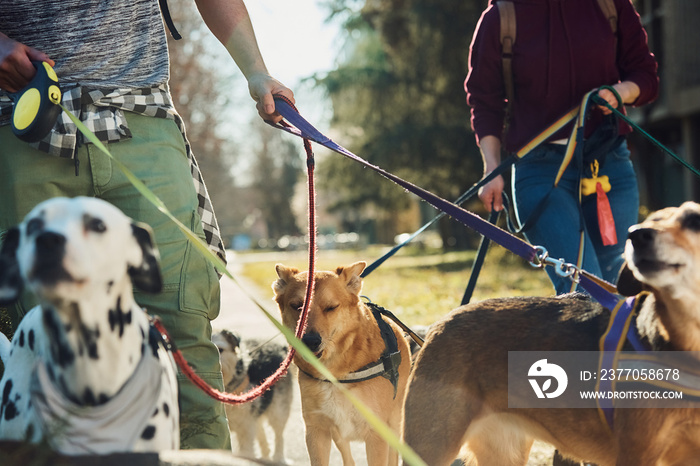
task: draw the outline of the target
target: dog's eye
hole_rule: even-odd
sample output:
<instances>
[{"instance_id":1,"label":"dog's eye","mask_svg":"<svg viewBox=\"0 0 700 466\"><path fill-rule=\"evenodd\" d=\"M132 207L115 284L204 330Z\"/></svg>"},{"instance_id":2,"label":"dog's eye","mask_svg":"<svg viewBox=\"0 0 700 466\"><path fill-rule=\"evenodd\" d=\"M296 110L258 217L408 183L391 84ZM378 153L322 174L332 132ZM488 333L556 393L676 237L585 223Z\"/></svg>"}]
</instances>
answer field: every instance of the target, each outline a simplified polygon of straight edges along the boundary
<instances>
[{"instance_id":1,"label":"dog's eye","mask_svg":"<svg viewBox=\"0 0 700 466\"><path fill-rule=\"evenodd\" d=\"M85 229L88 231L92 231L98 233L102 233L106 231L106 226L104 222L98 218L85 216L87 217L84 220Z\"/></svg>"},{"instance_id":2,"label":"dog's eye","mask_svg":"<svg viewBox=\"0 0 700 466\"><path fill-rule=\"evenodd\" d=\"M301 312L303 309L303 303L293 303L289 305L292 309L298 311L296 312Z\"/></svg>"},{"instance_id":3,"label":"dog's eye","mask_svg":"<svg viewBox=\"0 0 700 466\"><path fill-rule=\"evenodd\" d=\"M333 306L327 306L324 310L324 312L328 313L333 311L337 309L340 306L336 305L331 305Z\"/></svg>"},{"instance_id":4,"label":"dog's eye","mask_svg":"<svg viewBox=\"0 0 700 466\"><path fill-rule=\"evenodd\" d=\"M44 225L44 221L42 219L36 218L32 218L27 224L26 229L26 233L27 235L31 235L42 229Z\"/></svg>"},{"instance_id":5,"label":"dog's eye","mask_svg":"<svg viewBox=\"0 0 700 466\"><path fill-rule=\"evenodd\" d=\"M700 214L696 213L692 213L685 216L682 221L682 227L689 230L694 231L700 231Z\"/></svg>"}]
</instances>

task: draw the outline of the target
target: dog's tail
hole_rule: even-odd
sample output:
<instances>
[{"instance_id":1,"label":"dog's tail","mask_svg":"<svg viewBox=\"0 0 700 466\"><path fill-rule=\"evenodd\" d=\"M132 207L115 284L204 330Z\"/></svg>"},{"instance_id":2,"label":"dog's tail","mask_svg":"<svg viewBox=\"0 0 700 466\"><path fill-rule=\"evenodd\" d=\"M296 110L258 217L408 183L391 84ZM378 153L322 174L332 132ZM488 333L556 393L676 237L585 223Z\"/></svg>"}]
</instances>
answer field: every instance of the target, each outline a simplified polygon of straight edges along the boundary
<instances>
[{"instance_id":1,"label":"dog's tail","mask_svg":"<svg viewBox=\"0 0 700 466\"><path fill-rule=\"evenodd\" d=\"M3 363L7 363L9 361L9 357L11 349L11 343L5 335L0 331L0 359Z\"/></svg>"}]
</instances>

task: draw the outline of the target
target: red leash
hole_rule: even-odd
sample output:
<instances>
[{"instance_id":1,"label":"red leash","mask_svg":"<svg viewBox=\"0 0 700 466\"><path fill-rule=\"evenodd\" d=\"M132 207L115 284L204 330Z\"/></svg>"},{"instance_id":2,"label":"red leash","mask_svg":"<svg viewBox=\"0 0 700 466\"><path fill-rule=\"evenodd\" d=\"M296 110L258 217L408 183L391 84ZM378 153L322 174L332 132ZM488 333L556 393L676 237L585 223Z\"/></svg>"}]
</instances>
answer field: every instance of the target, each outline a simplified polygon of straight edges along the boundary
<instances>
[{"instance_id":1,"label":"red leash","mask_svg":"<svg viewBox=\"0 0 700 466\"><path fill-rule=\"evenodd\" d=\"M259 385L242 394L236 394L220 391L212 387L194 372L182 354L176 347L172 339L163 325L159 318L154 318L152 322L154 326L160 333L166 347L172 354L175 361L182 373L194 384L212 398L218 401L229 404L239 404L251 401L261 396L268 390L282 377L286 374L295 354L295 349L290 345L287 356L276 371ZM308 201L309 264L308 269L308 277L314 277L315 273L316 243L316 226L315 203L314 172L315 165L314 157L309 140L304 138L304 147L307 155ZM315 280L308 279L305 300L303 309L295 332L296 338L301 339L306 329L307 321ZM285 96L278 95L274 97L283 99L288 105L296 110L293 104Z\"/></svg>"}]
</instances>

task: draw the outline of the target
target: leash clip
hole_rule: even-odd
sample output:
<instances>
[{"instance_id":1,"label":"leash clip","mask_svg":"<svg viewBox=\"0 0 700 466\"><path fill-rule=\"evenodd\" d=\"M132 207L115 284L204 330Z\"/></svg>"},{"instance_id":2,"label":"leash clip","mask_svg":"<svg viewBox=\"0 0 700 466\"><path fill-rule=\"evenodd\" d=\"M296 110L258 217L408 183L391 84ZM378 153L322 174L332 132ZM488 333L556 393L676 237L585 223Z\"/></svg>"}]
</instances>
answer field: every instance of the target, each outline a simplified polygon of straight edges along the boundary
<instances>
[{"instance_id":1,"label":"leash clip","mask_svg":"<svg viewBox=\"0 0 700 466\"><path fill-rule=\"evenodd\" d=\"M544 268L545 264L549 257L549 253L548 253L547 249L542 246L534 246L535 251L535 255L529 263L532 267L537 268Z\"/></svg>"},{"instance_id":2,"label":"leash clip","mask_svg":"<svg viewBox=\"0 0 700 466\"><path fill-rule=\"evenodd\" d=\"M580 270L576 265L565 262L564 258L556 259L550 257L547 249L542 246L534 246L535 252L535 256L529 263L532 267L539 268L543 268L548 265L552 266L554 268L557 275L564 278L570 278L573 282L578 283L580 282Z\"/></svg>"}]
</instances>

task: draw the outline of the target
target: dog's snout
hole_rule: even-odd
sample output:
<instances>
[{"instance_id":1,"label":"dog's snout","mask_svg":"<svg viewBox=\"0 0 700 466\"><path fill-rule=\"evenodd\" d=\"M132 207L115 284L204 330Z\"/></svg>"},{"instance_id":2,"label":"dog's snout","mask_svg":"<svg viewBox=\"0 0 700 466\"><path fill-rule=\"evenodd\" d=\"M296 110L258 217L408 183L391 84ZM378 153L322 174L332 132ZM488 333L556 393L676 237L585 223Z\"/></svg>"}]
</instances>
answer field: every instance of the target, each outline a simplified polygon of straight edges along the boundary
<instances>
[{"instance_id":1,"label":"dog's snout","mask_svg":"<svg viewBox=\"0 0 700 466\"><path fill-rule=\"evenodd\" d=\"M632 244L635 249L641 250L652 245L655 239L657 234L656 230L648 228L638 228L629 232L629 236L628 237Z\"/></svg>"},{"instance_id":2,"label":"dog's snout","mask_svg":"<svg viewBox=\"0 0 700 466\"><path fill-rule=\"evenodd\" d=\"M36 247L39 252L53 252L58 251L63 249L66 243L66 238L62 235L56 233L50 232L45 232L36 237Z\"/></svg>"},{"instance_id":3,"label":"dog's snout","mask_svg":"<svg viewBox=\"0 0 700 466\"><path fill-rule=\"evenodd\" d=\"M302 341L312 352L316 352L319 348L322 342L322 338L317 332L311 332L306 334L302 337Z\"/></svg>"}]
</instances>

